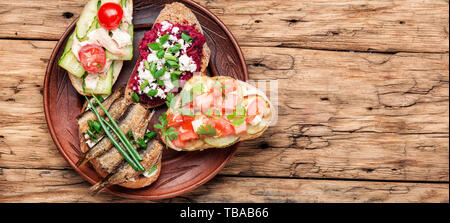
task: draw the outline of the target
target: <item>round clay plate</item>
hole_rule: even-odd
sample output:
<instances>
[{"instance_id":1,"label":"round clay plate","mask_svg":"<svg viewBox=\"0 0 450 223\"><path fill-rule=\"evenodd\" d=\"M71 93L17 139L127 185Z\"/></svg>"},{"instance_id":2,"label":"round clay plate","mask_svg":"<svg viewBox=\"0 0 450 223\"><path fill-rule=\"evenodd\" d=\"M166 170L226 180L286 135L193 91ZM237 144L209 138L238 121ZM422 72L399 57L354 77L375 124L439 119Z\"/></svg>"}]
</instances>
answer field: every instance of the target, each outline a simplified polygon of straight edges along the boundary
<instances>
[{"instance_id":1,"label":"round clay plate","mask_svg":"<svg viewBox=\"0 0 450 223\"><path fill-rule=\"evenodd\" d=\"M52 138L63 156L68 162L81 176L92 184L102 180L88 164L79 168L75 165L81 154L79 146L78 129L75 117L80 114L84 98L78 94L72 86L66 71L57 65L58 60L62 54L66 41L75 28L75 20L68 28L57 44L50 59L46 72L44 87L44 106L46 119ZM163 199L177 196L197 188L212 178L223 168L233 155L237 148L237 144L229 148L190 152L179 152L168 149L164 149L162 161L162 169L158 180L149 186L141 189L129 189L118 186L112 186L104 190L121 197L135 199ZM202 26L208 45L211 50L211 56L207 75L214 76L218 75L229 76L245 81L249 80L246 65L240 49L234 37L219 19L205 8L192 1L186 0L183 3L193 11ZM137 49L138 44L146 32L150 30L155 20L164 6L164 5L173 1L135 0L133 22L135 26L134 39L134 57L132 61L126 61L118 79L114 86L113 91L121 86L125 86L139 56ZM161 106L149 125L152 127L159 114L168 108Z\"/></svg>"}]
</instances>

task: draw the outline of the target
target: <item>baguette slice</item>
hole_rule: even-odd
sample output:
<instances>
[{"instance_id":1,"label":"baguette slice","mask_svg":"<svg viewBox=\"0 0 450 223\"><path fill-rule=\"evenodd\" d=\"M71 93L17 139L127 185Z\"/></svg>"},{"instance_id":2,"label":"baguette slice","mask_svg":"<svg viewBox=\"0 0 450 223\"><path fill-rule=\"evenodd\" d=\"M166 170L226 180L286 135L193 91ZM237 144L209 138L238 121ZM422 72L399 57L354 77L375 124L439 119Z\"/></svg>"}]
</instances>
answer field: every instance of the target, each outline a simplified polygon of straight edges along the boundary
<instances>
[{"instance_id":1,"label":"baguette slice","mask_svg":"<svg viewBox=\"0 0 450 223\"><path fill-rule=\"evenodd\" d=\"M183 4L181 3L175 2L170 4L166 4L155 21L155 24L160 23L164 21L168 21L173 24L181 24L186 21L189 25L195 25L195 27L200 33L204 35L204 33L198 20L192 11ZM202 53L200 75L206 75L206 70L208 66L210 58L210 50L205 41ZM131 96L135 92L128 87L130 80L129 78L126 89L125 94L128 99L134 101ZM149 105L143 104L142 105L147 108L152 108L157 107L165 103L165 100L161 100L161 102L153 105ZM140 64L138 62L135 67L134 72L137 72L137 68Z\"/></svg>"},{"instance_id":2,"label":"baguette slice","mask_svg":"<svg viewBox=\"0 0 450 223\"><path fill-rule=\"evenodd\" d=\"M179 151L194 151L207 149L212 148L225 148L233 145L237 143L242 141L254 139L259 137L262 135L272 122L276 114L276 110L271 102L263 92L254 86L247 83L238 80L238 91L240 95L239 103L241 103L245 106L254 99L256 98L265 102L268 112L262 119L261 123L257 126L251 126L252 134L246 134L235 136L228 137L222 141L223 143L227 143L220 146L213 146L209 144L205 143L205 138L202 138L188 142L185 148L176 147L172 142L168 141L166 137L164 137L160 133L161 140L170 148ZM210 77L200 77L198 78L194 78L187 82L185 86L193 85L196 81L200 79L208 78ZM212 77L212 79L217 80L236 80L232 78L225 76L218 76L216 77ZM179 100L179 95L173 99L174 100ZM246 132L250 132L249 126ZM170 113L171 109L169 108L167 112Z\"/></svg>"}]
</instances>

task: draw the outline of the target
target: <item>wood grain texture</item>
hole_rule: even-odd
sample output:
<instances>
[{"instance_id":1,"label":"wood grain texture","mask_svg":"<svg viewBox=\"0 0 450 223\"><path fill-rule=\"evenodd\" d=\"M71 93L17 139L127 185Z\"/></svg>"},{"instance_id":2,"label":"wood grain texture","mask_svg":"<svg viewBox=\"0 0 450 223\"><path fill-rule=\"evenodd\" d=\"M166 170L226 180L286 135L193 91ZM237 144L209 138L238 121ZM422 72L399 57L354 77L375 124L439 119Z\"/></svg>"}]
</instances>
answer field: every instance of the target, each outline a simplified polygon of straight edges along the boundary
<instances>
[{"instance_id":1,"label":"wood grain texture","mask_svg":"<svg viewBox=\"0 0 450 223\"><path fill-rule=\"evenodd\" d=\"M262 137L242 144L233 160L221 173L230 175L365 179L432 181L448 181L448 54L428 54L402 53L393 55L304 50L300 49L245 47L243 51L247 59L251 79L257 80L278 78L279 92L278 96L280 117L276 125L268 129ZM30 79L26 77L44 72L46 61L38 58L48 57L55 42L0 40L0 48L12 46L18 49L17 55L11 54L7 57L0 56L0 66L8 66L12 59L23 57L27 63L18 63L5 73L1 73L3 91L0 97L0 109L4 112L1 118L1 163L3 167L16 168L42 168L63 169L70 168L56 149L49 135L42 112L42 74ZM391 103L380 101L379 96L393 94ZM406 101L410 96L415 101Z\"/></svg>"},{"instance_id":2,"label":"wood grain texture","mask_svg":"<svg viewBox=\"0 0 450 223\"><path fill-rule=\"evenodd\" d=\"M448 184L404 183L354 181L310 180L294 179L271 179L246 177L242 178L217 176L212 180L195 190L179 197L157 201L161 202L275 202L279 203L290 202L400 202L449 202L449 189ZM87 191L88 183L73 171L69 170L6 169L0 169L0 202L40 202L44 200L48 202L137 202L133 200L122 199L105 193L101 193L95 197L90 196Z\"/></svg>"},{"instance_id":3,"label":"wood grain texture","mask_svg":"<svg viewBox=\"0 0 450 223\"><path fill-rule=\"evenodd\" d=\"M330 1L326 0L308 1L299 1L261 0L257 1L229 0L218 0L214 1L198 0L200 4L205 6L219 17L231 30L241 45L248 46L274 46L345 50L388 52L448 52L449 44L449 21L448 17L449 9L448 2L441 0L375 1L366 0L362 1ZM71 21L78 16L86 0L60 0L54 1L36 0L32 1L22 0L0 2L0 38L58 39Z\"/></svg>"}]
</instances>

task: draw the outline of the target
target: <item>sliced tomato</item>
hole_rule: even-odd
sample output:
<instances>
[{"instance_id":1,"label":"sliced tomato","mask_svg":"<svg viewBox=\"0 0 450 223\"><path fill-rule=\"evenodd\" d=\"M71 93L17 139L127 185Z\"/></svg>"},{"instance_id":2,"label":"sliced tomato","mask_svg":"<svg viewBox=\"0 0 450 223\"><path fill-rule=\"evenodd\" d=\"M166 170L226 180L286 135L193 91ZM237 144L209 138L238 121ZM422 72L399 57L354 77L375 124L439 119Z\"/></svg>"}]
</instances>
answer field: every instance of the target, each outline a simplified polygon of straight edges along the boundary
<instances>
[{"instance_id":1,"label":"sliced tomato","mask_svg":"<svg viewBox=\"0 0 450 223\"><path fill-rule=\"evenodd\" d=\"M212 125L212 127L213 125L217 132L218 131L217 135L224 137L227 136L232 135L235 131L233 125L228 121L222 118L215 118L211 120Z\"/></svg>"},{"instance_id":2,"label":"sliced tomato","mask_svg":"<svg viewBox=\"0 0 450 223\"><path fill-rule=\"evenodd\" d=\"M238 103L238 92L236 91L234 92L232 92L225 95L225 99L223 100L222 109L226 112L233 111L235 110Z\"/></svg>"},{"instance_id":3,"label":"sliced tomato","mask_svg":"<svg viewBox=\"0 0 450 223\"><path fill-rule=\"evenodd\" d=\"M121 6L117 4L112 2L108 2L108 3L103 4L99 9L97 14L99 23L102 27L108 30L113 30L115 29L119 26L123 16L123 10Z\"/></svg>"},{"instance_id":4,"label":"sliced tomato","mask_svg":"<svg viewBox=\"0 0 450 223\"><path fill-rule=\"evenodd\" d=\"M192 125L192 121L187 121L189 122L184 122L179 131L179 139L184 142L189 140L196 139L198 138L198 134L194 131Z\"/></svg>"},{"instance_id":5,"label":"sliced tomato","mask_svg":"<svg viewBox=\"0 0 450 223\"><path fill-rule=\"evenodd\" d=\"M207 112L208 109L212 107L213 107L214 103L214 99L212 95L213 94L203 94L195 97L194 101L194 107L195 107L203 112Z\"/></svg>"},{"instance_id":6,"label":"sliced tomato","mask_svg":"<svg viewBox=\"0 0 450 223\"><path fill-rule=\"evenodd\" d=\"M168 123L168 127L178 127L182 125L183 123L183 116L181 114L177 113L173 114L169 114L167 117Z\"/></svg>"},{"instance_id":7,"label":"sliced tomato","mask_svg":"<svg viewBox=\"0 0 450 223\"><path fill-rule=\"evenodd\" d=\"M257 115L261 115L265 113L266 108L265 103L263 100L257 98L250 102L250 103L247 108L247 114L246 122L251 122Z\"/></svg>"},{"instance_id":8,"label":"sliced tomato","mask_svg":"<svg viewBox=\"0 0 450 223\"><path fill-rule=\"evenodd\" d=\"M94 44L88 44L80 48L78 55L79 55L79 57L80 61L83 67L87 72L91 73L95 73L101 71L104 67L106 63L106 54L104 50L101 46Z\"/></svg>"}]
</instances>

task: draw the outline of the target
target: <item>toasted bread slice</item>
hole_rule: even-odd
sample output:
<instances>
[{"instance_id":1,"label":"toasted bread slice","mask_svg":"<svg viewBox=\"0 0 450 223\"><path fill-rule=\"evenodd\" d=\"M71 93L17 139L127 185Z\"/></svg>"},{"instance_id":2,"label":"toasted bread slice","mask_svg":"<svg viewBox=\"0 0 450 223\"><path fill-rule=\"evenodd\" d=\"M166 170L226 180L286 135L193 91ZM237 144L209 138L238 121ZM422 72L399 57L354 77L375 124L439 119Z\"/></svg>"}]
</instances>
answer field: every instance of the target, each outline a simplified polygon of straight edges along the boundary
<instances>
[{"instance_id":1,"label":"toasted bread slice","mask_svg":"<svg viewBox=\"0 0 450 223\"><path fill-rule=\"evenodd\" d=\"M263 92L252 85L241 81L237 81L238 85L239 85L238 90L242 98L239 102L245 106L254 99L258 97L258 100L264 101L268 112L262 117L262 121L256 126L249 126L247 129L247 133L241 135L228 137L218 144L221 146L213 146L205 142L207 139L203 137L199 139L190 141L186 143L186 147L183 148L177 147L165 137L160 134L162 141L170 148L179 151L194 151L207 149L212 148L225 148L233 145L239 142L256 138L260 137L265 131L273 121L274 115L276 115L276 111L274 107L270 101L267 97ZM213 77L213 79L220 80L236 80L232 78L224 76L219 76L217 77ZM200 78L194 78L187 82L186 85L192 85L192 82L205 78L203 77ZM177 96L174 100L177 100ZM216 140L220 142L220 139ZM221 145L220 143L225 143Z\"/></svg>"},{"instance_id":2,"label":"toasted bread slice","mask_svg":"<svg viewBox=\"0 0 450 223\"><path fill-rule=\"evenodd\" d=\"M155 21L155 23L160 23L164 21L168 21L173 24L182 24L186 22L190 25L195 25L195 27L200 33L204 35L204 33L198 20L192 11L183 4L181 3L175 2L170 4L166 4ZM210 50L206 42L203 46L201 62L201 66L200 75L206 75L206 70L208 66L210 58ZM130 100L134 100L131 97L134 91L128 87L129 83L128 84L125 93L126 97ZM147 108L152 108L157 107L165 103L165 99L160 101L162 102L151 105L142 104ZM139 64L136 64L135 70Z\"/></svg>"}]
</instances>

